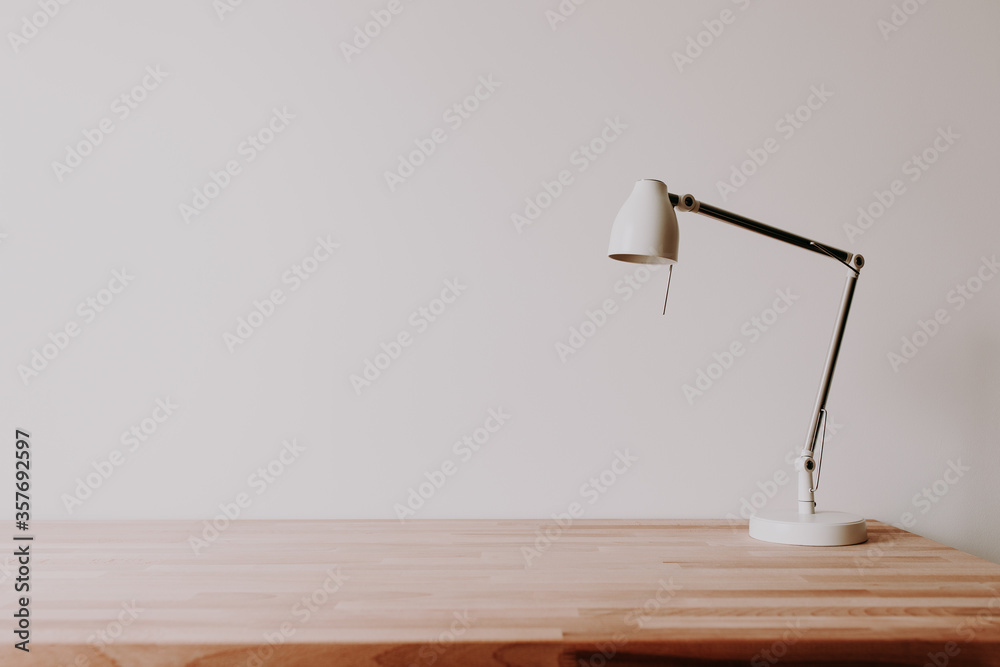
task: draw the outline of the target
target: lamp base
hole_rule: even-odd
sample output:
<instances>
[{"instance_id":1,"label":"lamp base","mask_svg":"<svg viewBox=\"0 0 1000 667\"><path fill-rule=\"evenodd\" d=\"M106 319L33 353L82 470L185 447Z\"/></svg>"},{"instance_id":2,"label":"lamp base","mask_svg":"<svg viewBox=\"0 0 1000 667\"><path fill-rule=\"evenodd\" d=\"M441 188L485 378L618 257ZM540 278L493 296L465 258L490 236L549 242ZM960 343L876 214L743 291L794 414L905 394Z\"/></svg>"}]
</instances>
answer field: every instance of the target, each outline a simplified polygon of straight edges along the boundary
<instances>
[{"instance_id":1,"label":"lamp base","mask_svg":"<svg viewBox=\"0 0 1000 667\"><path fill-rule=\"evenodd\" d=\"M816 546L841 546L857 544L867 541L867 528L865 519L857 515L841 512L818 512L814 514L800 514L794 510L786 510L760 513L750 518L749 526L749 536L755 539L768 542L793 545Z\"/></svg>"}]
</instances>

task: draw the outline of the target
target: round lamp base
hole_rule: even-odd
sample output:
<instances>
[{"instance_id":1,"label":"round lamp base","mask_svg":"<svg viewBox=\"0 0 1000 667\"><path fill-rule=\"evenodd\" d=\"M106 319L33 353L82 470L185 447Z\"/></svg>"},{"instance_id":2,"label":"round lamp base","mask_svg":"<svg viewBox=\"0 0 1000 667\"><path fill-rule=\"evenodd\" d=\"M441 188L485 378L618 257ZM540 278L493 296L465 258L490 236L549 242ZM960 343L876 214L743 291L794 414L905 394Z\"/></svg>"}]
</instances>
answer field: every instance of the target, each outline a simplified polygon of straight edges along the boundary
<instances>
[{"instance_id":1,"label":"round lamp base","mask_svg":"<svg viewBox=\"0 0 1000 667\"><path fill-rule=\"evenodd\" d=\"M867 540L867 526L864 518L854 514L839 512L818 512L814 514L801 514L793 510L760 513L750 518L749 533L752 538L762 541L792 545L815 546L842 546L862 543Z\"/></svg>"}]
</instances>

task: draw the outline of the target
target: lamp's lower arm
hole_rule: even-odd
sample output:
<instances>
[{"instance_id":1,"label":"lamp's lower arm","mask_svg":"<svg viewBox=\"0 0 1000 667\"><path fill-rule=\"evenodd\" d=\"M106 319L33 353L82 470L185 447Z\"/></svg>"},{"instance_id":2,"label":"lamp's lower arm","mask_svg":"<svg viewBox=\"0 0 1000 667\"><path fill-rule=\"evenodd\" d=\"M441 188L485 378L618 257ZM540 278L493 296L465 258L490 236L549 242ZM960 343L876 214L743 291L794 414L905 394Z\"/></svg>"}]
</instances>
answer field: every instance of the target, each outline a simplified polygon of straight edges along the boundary
<instances>
[{"instance_id":1,"label":"lamp's lower arm","mask_svg":"<svg viewBox=\"0 0 1000 667\"><path fill-rule=\"evenodd\" d=\"M863 257L855 254L852 258L853 266L849 265L850 272L847 277L843 295L819 389L812 419L802 453L796 464L799 477L798 500L799 514L815 514L814 494L815 490L814 475L817 470L816 462L813 458L821 433L821 428L825 428L826 403L847 320L848 315L860 269L864 263Z\"/></svg>"}]
</instances>

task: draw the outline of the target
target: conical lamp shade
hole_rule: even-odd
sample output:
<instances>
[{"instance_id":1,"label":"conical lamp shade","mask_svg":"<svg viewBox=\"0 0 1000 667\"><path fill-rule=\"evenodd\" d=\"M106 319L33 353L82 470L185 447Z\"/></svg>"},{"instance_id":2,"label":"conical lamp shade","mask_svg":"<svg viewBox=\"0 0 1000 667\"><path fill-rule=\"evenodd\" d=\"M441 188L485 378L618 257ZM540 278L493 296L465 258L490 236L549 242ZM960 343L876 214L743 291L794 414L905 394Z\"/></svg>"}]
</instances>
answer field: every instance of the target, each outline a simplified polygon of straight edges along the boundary
<instances>
[{"instance_id":1,"label":"conical lamp shade","mask_svg":"<svg viewBox=\"0 0 1000 667\"><path fill-rule=\"evenodd\" d=\"M627 262L651 264L669 264L677 262L679 232L675 212L668 195L667 187L662 181L645 179L637 181L630 196L620 210L613 224L609 248L609 258Z\"/></svg>"}]
</instances>

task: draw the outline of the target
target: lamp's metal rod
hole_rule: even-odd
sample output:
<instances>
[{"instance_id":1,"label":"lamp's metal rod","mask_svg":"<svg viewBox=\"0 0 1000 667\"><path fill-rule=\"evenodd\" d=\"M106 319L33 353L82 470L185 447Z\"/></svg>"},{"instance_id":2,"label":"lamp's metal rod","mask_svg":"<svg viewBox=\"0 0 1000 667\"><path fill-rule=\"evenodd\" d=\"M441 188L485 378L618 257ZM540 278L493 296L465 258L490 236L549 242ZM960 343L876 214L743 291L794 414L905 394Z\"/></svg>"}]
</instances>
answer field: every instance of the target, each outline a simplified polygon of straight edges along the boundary
<instances>
[{"instance_id":1,"label":"lamp's metal rod","mask_svg":"<svg viewBox=\"0 0 1000 667\"><path fill-rule=\"evenodd\" d=\"M819 388L812 418L802 454L810 456L814 453L829 392L844 333L845 328L859 273L852 270L847 277L841 304L833 333L827 358Z\"/></svg>"},{"instance_id":2,"label":"lamp's metal rod","mask_svg":"<svg viewBox=\"0 0 1000 667\"><path fill-rule=\"evenodd\" d=\"M716 207L696 200L688 194L677 199L683 210L688 210L702 214L806 249L833 257L843 262L850 264L854 254L837 248L816 242L798 235Z\"/></svg>"},{"instance_id":3,"label":"lamp's metal rod","mask_svg":"<svg viewBox=\"0 0 1000 667\"><path fill-rule=\"evenodd\" d=\"M672 275L672 271L673 263L668 266L668 274L666 286L665 298L663 308L663 315L665 315L667 300L669 295L670 283Z\"/></svg>"}]
</instances>

